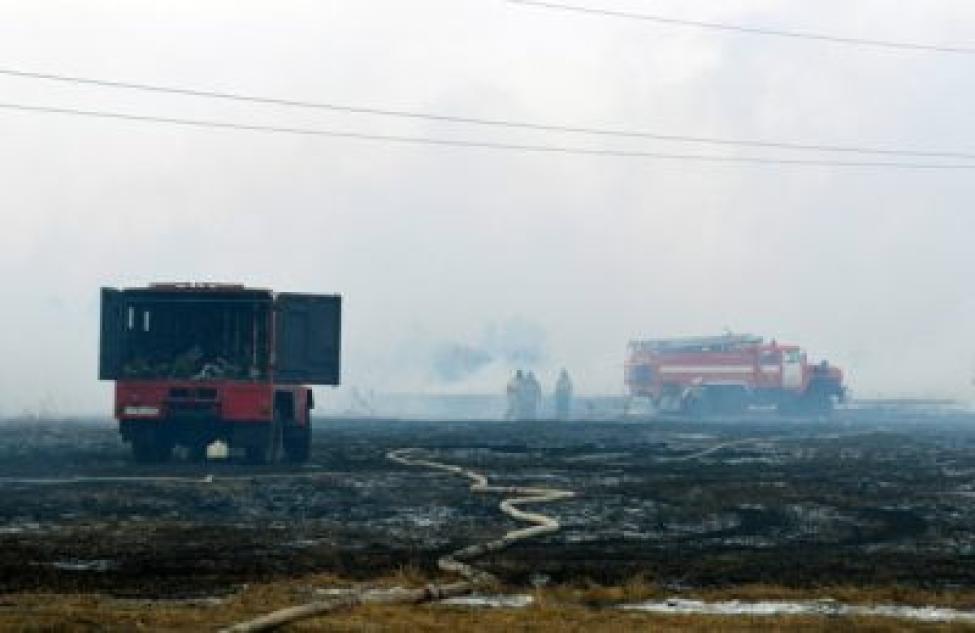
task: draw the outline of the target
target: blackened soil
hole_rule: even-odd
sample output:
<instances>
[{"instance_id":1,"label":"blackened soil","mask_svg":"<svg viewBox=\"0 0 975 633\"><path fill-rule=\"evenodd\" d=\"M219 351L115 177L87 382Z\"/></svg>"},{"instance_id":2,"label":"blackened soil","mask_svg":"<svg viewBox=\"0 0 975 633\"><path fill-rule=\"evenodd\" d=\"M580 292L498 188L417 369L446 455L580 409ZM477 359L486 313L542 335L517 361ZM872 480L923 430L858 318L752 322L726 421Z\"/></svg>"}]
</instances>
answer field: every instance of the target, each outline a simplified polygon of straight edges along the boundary
<instances>
[{"instance_id":1,"label":"blackened soil","mask_svg":"<svg viewBox=\"0 0 975 633\"><path fill-rule=\"evenodd\" d=\"M759 582L801 587L825 584L906 584L935 589L975 584L975 418L960 412L877 410L844 410L831 420L780 420L759 416L701 422L680 421L532 423L353 420L317 420L312 460L305 466L253 467L235 463L134 465L109 421L41 421L0 423L0 593L31 591L91 592L144 597L182 597L225 594L244 584L325 571L363 580L409 565L431 570L439 553L499 534L516 525L496 511L497 497L469 494L465 482L449 475L396 465L383 457L390 448L421 446L444 461L476 467L499 483L548 485L579 491L580 497L545 507L563 523L563 532L549 538L517 546L484 561L484 566L511 582L529 583L543 575L557 581L618 582L638 574L671 586L720 586Z\"/></svg>"}]
</instances>

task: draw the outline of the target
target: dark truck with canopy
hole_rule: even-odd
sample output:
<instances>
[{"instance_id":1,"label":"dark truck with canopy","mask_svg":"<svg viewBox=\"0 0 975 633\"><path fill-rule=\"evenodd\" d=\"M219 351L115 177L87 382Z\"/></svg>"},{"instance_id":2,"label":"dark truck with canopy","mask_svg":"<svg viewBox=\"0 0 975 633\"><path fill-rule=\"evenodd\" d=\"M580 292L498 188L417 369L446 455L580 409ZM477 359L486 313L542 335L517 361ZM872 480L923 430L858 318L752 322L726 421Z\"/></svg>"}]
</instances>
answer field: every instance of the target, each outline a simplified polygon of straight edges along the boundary
<instances>
[{"instance_id":1,"label":"dark truck with canopy","mask_svg":"<svg viewBox=\"0 0 975 633\"><path fill-rule=\"evenodd\" d=\"M283 458L299 463L309 458L313 393L308 385L339 385L341 326L341 297L334 295L283 293L228 284L173 283L122 289L102 288L99 379L115 381L115 413L123 439L130 443L137 462L162 462L170 458L176 445L184 447L191 458L203 459L211 442L224 441L230 449L241 449L250 463L271 463Z\"/></svg>"}]
</instances>

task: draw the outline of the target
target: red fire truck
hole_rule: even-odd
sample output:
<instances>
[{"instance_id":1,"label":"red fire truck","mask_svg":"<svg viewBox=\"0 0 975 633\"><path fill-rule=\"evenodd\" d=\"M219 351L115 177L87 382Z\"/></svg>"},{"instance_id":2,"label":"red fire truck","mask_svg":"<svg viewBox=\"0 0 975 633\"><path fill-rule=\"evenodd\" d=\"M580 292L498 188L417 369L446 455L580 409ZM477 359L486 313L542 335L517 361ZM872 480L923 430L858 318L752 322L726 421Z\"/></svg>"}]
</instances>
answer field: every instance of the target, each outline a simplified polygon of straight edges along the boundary
<instances>
[{"instance_id":1,"label":"red fire truck","mask_svg":"<svg viewBox=\"0 0 975 633\"><path fill-rule=\"evenodd\" d=\"M123 289L102 288L99 379L115 381L115 413L123 439L130 443L136 462L168 461L177 445L184 447L191 458L203 459L207 446L218 440L243 450L248 461L267 464L283 457L300 463L309 457L313 395L309 384L338 385L342 301L339 296L281 293L229 284L173 283Z\"/></svg>"},{"instance_id":2,"label":"red fire truck","mask_svg":"<svg viewBox=\"0 0 975 633\"><path fill-rule=\"evenodd\" d=\"M625 368L625 383L630 397L649 397L658 410L692 413L737 413L752 405L773 405L785 413L823 413L832 409L834 403L845 397L842 371L826 362L810 363L805 352L798 346L766 341L759 336L727 334L719 336L630 341Z\"/></svg>"}]
</instances>

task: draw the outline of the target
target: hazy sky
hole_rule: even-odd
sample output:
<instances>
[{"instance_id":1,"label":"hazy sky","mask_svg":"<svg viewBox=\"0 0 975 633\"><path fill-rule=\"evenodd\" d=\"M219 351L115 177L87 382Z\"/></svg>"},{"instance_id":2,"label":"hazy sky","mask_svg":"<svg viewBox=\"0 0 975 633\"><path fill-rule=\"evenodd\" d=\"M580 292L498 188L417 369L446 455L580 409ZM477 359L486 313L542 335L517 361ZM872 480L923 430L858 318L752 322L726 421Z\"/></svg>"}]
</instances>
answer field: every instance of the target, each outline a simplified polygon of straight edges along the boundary
<instances>
[{"instance_id":1,"label":"hazy sky","mask_svg":"<svg viewBox=\"0 0 975 633\"><path fill-rule=\"evenodd\" d=\"M444 346L469 345L498 355L508 336L541 349L543 379L565 364L582 392L620 393L625 342L633 336L708 334L728 328L794 341L844 367L857 394L962 395L970 393L975 355L974 172L726 165L430 147L175 127L0 111L0 259L6 308L0 335L0 414L45 407L64 412L110 411L110 386L96 382L98 287L166 280L228 280L283 290L339 292L345 296L345 383L379 391L500 391L507 365L493 362L466 379L445 383L433 368ZM490 0L247 2L34 2L0 0L0 67L408 110L712 136L975 152L975 55L898 51L726 33L556 12ZM0 77L0 101L277 125L512 142L751 156L773 154L762 150L513 131L261 106ZM856 37L975 46L975 4L967 0L750 1L586 0L589 6ZM824 155L780 151L776 156L818 158Z\"/></svg>"}]
</instances>

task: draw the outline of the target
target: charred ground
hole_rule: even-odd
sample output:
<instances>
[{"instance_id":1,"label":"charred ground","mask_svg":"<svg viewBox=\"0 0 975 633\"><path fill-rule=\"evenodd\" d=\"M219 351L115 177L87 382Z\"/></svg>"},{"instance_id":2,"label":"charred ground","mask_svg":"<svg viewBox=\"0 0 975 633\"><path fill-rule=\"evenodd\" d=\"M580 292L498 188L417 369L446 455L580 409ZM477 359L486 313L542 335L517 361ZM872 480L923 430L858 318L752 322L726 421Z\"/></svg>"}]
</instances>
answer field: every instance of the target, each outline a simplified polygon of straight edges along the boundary
<instances>
[{"instance_id":1,"label":"charred ground","mask_svg":"<svg viewBox=\"0 0 975 633\"><path fill-rule=\"evenodd\" d=\"M900 584L946 590L975 582L975 418L964 413L879 409L840 411L833 420L779 420L758 415L734 420L534 423L318 420L311 462L304 467L257 467L233 464L134 466L109 421L40 421L3 423L0 438L0 592L98 592L118 596L154 598L194 597L232 592L242 585L321 571L363 580L409 566L431 571L438 553L497 535L513 526L497 512L495 497L469 495L463 481L441 474L399 467L383 457L389 448L428 448L445 461L474 466L499 483L546 484L579 491L580 497L546 507L563 522L564 531L548 539L512 548L483 563L505 581L518 584L588 580L609 585L636 576L675 588L764 583L797 587L845 584L879 585Z\"/></svg>"}]
</instances>

